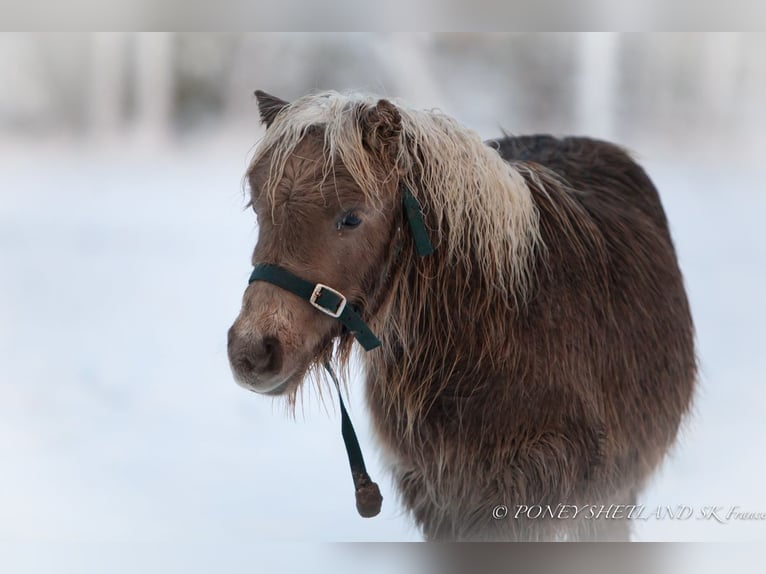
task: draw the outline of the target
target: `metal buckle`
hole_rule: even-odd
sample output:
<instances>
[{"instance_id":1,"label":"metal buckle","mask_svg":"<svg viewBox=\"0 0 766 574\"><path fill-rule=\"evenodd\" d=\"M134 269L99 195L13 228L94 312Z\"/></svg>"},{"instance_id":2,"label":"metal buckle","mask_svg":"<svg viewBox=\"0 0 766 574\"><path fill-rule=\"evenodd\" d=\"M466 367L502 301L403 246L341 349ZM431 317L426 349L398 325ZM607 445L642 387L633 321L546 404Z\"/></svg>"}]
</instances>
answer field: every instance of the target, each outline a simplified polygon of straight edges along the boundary
<instances>
[{"instance_id":1,"label":"metal buckle","mask_svg":"<svg viewBox=\"0 0 766 574\"><path fill-rule=\"evenodd\" d=\"M329 316L337 319L342 313L345 308L347 301L344 295L337 291L321 283L317 283L315 286L311 296L309 299L309 303L314 307ZM341 300L335 311L326 308L317 303L317 299L321 296L323 289L339 297Z\"/></svg>"}]
</instances>

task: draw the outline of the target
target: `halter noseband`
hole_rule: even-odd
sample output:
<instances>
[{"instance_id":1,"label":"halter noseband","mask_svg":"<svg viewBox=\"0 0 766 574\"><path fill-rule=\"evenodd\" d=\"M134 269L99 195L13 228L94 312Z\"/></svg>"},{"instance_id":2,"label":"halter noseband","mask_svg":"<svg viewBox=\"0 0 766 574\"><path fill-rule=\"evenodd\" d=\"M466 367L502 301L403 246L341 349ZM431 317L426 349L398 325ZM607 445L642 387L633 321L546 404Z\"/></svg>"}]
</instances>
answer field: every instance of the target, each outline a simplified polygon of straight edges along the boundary
<instances>
[{"instance_id":1,"label":"halter noseband","mask_svg":"<svg viewBox=\"0 0 766 574\"><path fill-rule=\"evenodd\" d=\"M365 350L370 351L382 344L372 332L352 305L348 304L346 297L341 293L321 283L314 284L299 277L279 266L270 264L259 264L254 267L248 283L258 280L269 282L298 296L323 313L341 322L346 329L352 333Z\"/></svg>"}]
</instances>

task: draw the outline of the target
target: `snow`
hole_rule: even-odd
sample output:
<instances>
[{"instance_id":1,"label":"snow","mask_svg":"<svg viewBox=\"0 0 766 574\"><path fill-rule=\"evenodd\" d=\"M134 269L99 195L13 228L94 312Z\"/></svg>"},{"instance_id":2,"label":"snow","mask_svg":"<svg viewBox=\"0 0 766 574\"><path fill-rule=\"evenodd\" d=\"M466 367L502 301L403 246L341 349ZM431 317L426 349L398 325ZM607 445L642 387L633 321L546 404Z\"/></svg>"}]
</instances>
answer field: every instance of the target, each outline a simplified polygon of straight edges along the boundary
<instances>
[{"instance_id":1,"label":"snow","mask_svg":"<svg viewBox=\"0 0 766 574\"><path fill-rule=\"evenodd\" d=\"M242 176L253 141L224 137L201 143L154 149L63 145L3 147L0 188L0 543L11 546L19 561L38 544L56 551L34 557L41 570L80 548L98 548L90 556L92 569L110 557L125 556L120 568L131 570L140 560L125 548L136 548L156 567L181 564L201 570L246 560L254 544L337 541L414 541L422 538L401 509L371 437L359 378L352 383L351 411L372 477L380 483L384 498L382 515L369 520L357 516L334 396L325 407L313 396L293 420L279 403L244 391L233 382L226 357L226 332L237 313L250 268L250 255L256 239L254 217L243 209ZM640 500L645 505L739 506L742 510L766 512L766 497L762 488L765 387L766 315L764 311L766 236L763 226L765 168L750 164L677 162L660 156L643 161L661 191L685 276L697 329L702 381L693 413L674 452ZM695 519L687 521L651 520L637 524L636 540L764 540L766 521L734 522L724 525ZM169 548L194 548L194 560L164 553Z\"/></svg>"}]
</instances>

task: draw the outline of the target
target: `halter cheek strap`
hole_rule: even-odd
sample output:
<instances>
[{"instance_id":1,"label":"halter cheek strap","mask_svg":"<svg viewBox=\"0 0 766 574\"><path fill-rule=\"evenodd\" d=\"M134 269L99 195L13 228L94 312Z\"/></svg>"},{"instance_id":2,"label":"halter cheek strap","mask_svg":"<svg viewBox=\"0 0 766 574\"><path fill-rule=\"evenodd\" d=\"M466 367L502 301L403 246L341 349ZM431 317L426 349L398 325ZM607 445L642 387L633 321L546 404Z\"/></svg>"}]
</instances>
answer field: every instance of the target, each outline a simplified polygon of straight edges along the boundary
<instances>
[{"instance_id":1,"label":"halter cheek strap","mask_svg":"<svg viewBox=\"0 0 766 574\"><path fill-rule=\"evenodd\" d=\"M369 351L381 345L381 343L368 327L359 314L348 302L344 295L332 288L320 283L315 284L305 280L276 265L268 264L257 264L254 269L249 279L249 283L259 280L268 282L288 291L305 300L315 308L342 323L347 330L353 334L356 339L365 350Z\"/></svg>"},{"instance_id":2,"label":"halter cheek strap","mask_svg":"<svg viewBox=\"0 0 766 574\"><path fill-rule=\"evenodd\" d=\"M427 230L424 223L422 209L418 201L407 186L401 186L401 190L403 206L413 238L417 254L424 257L431 255L434 251L433 245L430 241Z\"/></svg>"}]
</instances>

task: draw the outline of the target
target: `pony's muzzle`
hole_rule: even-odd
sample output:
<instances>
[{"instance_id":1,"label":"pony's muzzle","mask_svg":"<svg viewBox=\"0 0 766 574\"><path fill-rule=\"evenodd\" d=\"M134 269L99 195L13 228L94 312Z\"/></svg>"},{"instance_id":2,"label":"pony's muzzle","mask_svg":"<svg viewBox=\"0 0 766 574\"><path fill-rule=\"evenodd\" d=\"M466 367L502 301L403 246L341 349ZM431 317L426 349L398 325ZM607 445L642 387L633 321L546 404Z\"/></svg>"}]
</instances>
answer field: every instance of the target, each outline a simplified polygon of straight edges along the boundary
<instances>
[{"instance_id":1,"label":"pony's muzzle","mask_svg":"<svg viewBox=\"0 0 766 574\"><path fill-rule=\"evenodd\" d=\"M269 335L243 335L238 332L235 325L228 331L228 356L235 379L241 385L256 392L265 393L273 391L284 383L280 374L282 369L284 356L282 344L277 337Z\"/></svg>"}]
</instances>

